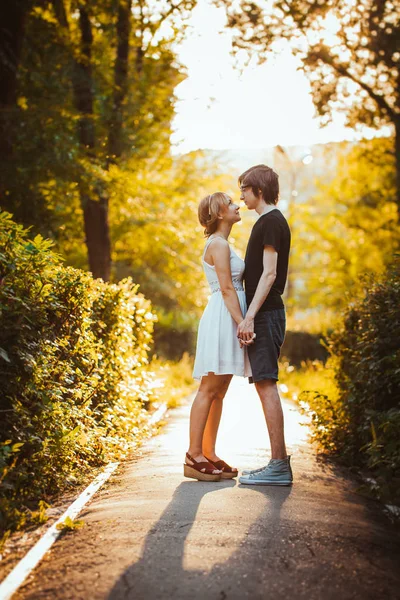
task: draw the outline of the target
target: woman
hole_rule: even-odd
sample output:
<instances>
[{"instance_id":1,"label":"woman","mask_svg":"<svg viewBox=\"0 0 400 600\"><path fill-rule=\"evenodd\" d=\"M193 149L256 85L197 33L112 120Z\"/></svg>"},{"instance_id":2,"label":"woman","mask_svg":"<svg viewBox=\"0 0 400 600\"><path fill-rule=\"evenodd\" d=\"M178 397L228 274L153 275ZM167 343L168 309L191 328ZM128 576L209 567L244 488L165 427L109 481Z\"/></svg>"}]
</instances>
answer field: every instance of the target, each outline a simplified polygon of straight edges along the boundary
<instances>
[{"instance_id":1,"label":"woman","mask_svg":"<svg viewBox=\"0 0 400 600\"><path fill-rule=\"evenodd\" d=\"M184 467L184 476L204 481L217 481L238 476L238 470L231 467L217 456L215 452L216 439L222 410L223 400L233 375L251 376L251 370L245 347L237 339L237 325L241 322L246 311L246 301L242 281L244 270L244 263L230 247L227 241L233 225L241 220L238 207L226 193L217 192L208 196L201 201L198 209L199 221L204 228L207 239L202 259L204 271L211 289L211 295L199 325L196 355L193 377L202 381L192 406L190 418L190 446L186 456Z\"/></svg>"}]
</instances>

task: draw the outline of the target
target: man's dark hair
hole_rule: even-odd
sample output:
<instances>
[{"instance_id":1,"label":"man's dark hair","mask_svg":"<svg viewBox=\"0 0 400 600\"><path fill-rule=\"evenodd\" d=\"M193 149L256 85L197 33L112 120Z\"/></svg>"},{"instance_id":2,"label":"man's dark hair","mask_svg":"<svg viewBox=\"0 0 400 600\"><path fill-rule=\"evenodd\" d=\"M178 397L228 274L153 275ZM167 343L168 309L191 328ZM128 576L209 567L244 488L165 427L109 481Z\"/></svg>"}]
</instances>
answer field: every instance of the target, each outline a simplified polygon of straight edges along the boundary
<instances>
[{"instance_id":1,"label":"man's dark hair","mask_svg":"<svg viewBox=\"0 0 400 600\"><path fill-rule=\"evenodd\" d=\"M261 190L262 197L266 203L276 205L279 198L279 178L277 173L271 168L266 165L261 164L251 167L239 176L239 185L244 186L251 186L254 195L258 197Z\"/></svg>"}]
</instances>

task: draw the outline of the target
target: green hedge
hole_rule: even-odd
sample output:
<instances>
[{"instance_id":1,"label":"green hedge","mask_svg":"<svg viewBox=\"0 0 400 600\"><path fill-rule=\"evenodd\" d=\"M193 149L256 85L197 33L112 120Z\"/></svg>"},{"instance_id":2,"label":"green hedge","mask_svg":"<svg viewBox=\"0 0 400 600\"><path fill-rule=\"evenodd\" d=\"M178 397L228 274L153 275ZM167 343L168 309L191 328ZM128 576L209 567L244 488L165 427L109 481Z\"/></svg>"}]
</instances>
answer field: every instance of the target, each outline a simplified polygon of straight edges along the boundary
<instances>
[{"instance_id":1,"label":"green hedge","mask_svg":"<svg viewBox=\"0 0 400 600\"><path fill-rule=\"evenodd\" d=\"M371 475L372 487L382 500L400 504L400 266L398 258L383 280L375 283L368 289L364 298L349 308L345 315L342 328L331 337L330 347L338 389L337 397L333 398L317 392L304 392L300 398L306 401L311 408L314 436L326 450L338 456L345 464L366 470Z\"/></svg>"},{"instance_id":2,"label":"green hedge","mask_svg":"<svg viewBox=\"0 0 400 600\"><path fill-rule=\"evenodd\" d=\"M324 337L320 334L312 334L307 332L287 330L281 352L281 360L287 359L292 366L299 367L305 362L318 360L325 363L329 355L327 350L324 345L325 341Z\"/></svg>"},{"instance_id":3,"label":"green hedge","mask_svg":"<svg viewBox=\"0 0 400 600\"><path fill-rule=\"evenodd\" d=\"M158 319L154 329L154 346L153 350L156 355L166 360L179 361L186 352L191 356L195 356L197 334L198 320L197 316L188 314L184 312L168 312L158 309L157 312Z\"/></svg>"},{"instance_id":4,"label":"green hedge","mask_svg":"<svg viewBox=\"0 0 400 600\"><path fill-rule=\"evenodd\" d=\"M33 240L28 240L28 232L14 222L8 213L0 213L0 433L1 529L17 528L33 518L40 499L45 500L69 482L79 479L91 468L126 452L136 443L146 426L146 409L152 398L154 383L152 374L146 369L155 317L148 302L129 279L117 284L107 284L82 271L63 266L60 258L51 249L51 243L38 236Z\"/></svg>"}]
</instances>

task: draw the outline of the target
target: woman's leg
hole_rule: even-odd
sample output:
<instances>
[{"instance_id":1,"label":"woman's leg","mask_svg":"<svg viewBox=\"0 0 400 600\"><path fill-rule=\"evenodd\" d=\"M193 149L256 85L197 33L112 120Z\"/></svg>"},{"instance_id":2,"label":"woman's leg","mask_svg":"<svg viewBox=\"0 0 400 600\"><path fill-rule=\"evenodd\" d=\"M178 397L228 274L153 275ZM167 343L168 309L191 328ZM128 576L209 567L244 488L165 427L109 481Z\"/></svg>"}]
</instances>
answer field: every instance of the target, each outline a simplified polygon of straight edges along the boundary
<instances>
[{"instance_id":1,"label":"woman's leg","mask_svg":"<svg viewBox=\"0 0 400 600\"><path fill-rule=\"evenodd\" d=\"M224 398L228 389L232 376L226 376L227 378L225 382L221 384L218 395L211 404L203 436L203 440L202 447L204 456L215 461L220 460L216 453L216 440L222 412Z\"/></svg>"},{"instance_id":2,"label":"woman's leg","mask_svg":"<svg viewBox=\"0 0 400 600\"><path fill-rule=\"evenodd\" d=\"M200 386L193 403L190 415L190 444L188 452L192 457L198 461L202 461L206 460L203 454L203 441L204 433L211 408L214 402L221 399L221 403L224 396L229 385L232 375L216 375L211 373L202 378ZM218 414L218 407L215 412L215 417L212 418L213 426L212 426L215 431L215 438L218 428L219 421Z\"/></svg>"}]
</instances>

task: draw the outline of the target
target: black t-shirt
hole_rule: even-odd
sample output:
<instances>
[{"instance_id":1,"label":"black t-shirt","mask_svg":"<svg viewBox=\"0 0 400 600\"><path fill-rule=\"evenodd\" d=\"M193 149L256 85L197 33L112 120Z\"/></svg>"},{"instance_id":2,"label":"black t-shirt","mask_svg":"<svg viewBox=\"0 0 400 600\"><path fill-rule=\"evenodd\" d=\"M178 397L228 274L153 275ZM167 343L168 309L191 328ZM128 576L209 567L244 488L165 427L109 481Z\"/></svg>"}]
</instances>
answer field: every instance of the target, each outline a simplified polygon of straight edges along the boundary
<instances>
[{"instance_id":1,"label":"black t-shirt","mask_svg":"<svg viewBox=\"0 0 400 600\"><path fill-rule=\"evenodd\" d=\"M260 308L259 312L277 309L284 308L282 297L286 282L287 276L290 246L291 236L289 226L283 214L277 209L274 209L269 212L260 216L254 225L248 243L245 258L245 267L244 278L247 306L249 306L254 296L258 284L263 271L263 259L264 245L273 246L278 254L277 265L277 274L273 285L266 299Z\"/></svg>"}]
</instances>

